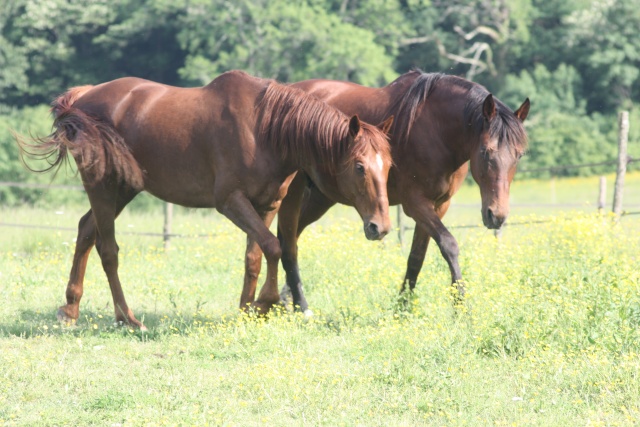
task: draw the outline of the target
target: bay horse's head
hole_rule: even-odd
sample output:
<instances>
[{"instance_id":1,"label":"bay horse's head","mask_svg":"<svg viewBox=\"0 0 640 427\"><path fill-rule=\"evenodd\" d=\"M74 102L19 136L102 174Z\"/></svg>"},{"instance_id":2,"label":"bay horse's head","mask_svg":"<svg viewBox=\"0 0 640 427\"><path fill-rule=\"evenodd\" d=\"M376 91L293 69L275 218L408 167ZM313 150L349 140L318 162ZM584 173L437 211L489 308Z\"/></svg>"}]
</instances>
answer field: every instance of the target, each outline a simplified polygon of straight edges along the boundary
<instances>
[{"instance_id":1,"label":"bay horse's head","mask_svg":"<svg viewBox=\"0 0 640 427\"><path fill-rule=\"evenodd\" d=\"M509 195L510 185L515 174L518 161L526 149L527 137L522 123L528 115L530 104L528 97L524 102L514 113L489 93L484 99L481 112L474 124L477 137L477 142L473 145L470 160L471 175L480 187L482 202L482 216L484 225L491 229L497 229L501 227L509 214Z\"/></svg>"},{"instance_id":2,"label":"bay horse's head","mask_svg":"<svg viewBox=\"0 0 640 427\"><path fill-rule=\"evenodd\" d=\"M340 194L351 202L355 207L363 221L365 234L368 240L380 240L390 231L391 227L389 216L387 189L387 182L389 170L392 164L390 148L386 135L393 121L393 117L389 117L386 121L377 126L371 125L361 122L357 116L353 116L349 121L347 148L346 152L337 168L337 183Z\"/></svg>"}]
</instances>

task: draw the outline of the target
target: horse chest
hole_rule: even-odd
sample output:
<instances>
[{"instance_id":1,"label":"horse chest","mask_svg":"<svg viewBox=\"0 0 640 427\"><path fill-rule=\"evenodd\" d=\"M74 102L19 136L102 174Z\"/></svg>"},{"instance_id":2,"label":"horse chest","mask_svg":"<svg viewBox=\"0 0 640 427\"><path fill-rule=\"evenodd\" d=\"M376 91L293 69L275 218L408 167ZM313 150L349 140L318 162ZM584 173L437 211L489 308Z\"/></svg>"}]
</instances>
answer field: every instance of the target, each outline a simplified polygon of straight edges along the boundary
<instances>
[{"instance_id":1,"label":"horse chest","mask_svg":"<svg viewBox=\"0 0 640 427\"><path fill-rule=\"evenodd\" d=\"M290 184L296 174L294 173L282 179L278 179L267 182L262 181L260 185L255 186L256 190L252 192L251 200L253 205L257 211L264 211L262 212L277 210L280 206L283 199L286 195Z\"/></svg>"}]
</instances>

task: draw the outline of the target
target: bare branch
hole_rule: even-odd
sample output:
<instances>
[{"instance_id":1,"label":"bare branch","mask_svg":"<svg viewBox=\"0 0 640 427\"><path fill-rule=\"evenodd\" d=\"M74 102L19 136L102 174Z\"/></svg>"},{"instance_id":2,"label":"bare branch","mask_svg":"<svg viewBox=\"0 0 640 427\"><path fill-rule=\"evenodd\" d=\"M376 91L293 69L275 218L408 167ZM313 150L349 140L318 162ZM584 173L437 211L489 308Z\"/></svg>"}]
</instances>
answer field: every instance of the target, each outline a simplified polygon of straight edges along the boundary
<instances>
[{"instance_id":1,"label":"bare branch","mask_svg":"<svg viewBox=\"0 0 640 427\"><path fill-rule=\"evenodd\" d=\"M416 37L403 39L399 41L399 46L404 46L408 45L425 43L433 41L436 39L434 36L419 36L421 37Z\"/></svg>"},{"instance_id":2,"label":"bare branch","mask_svg":"<svg viewBox=\"0 0 640 427\"><path fill-rule=\"evenodd\" d=\"M497 42L502 42L503 36L499 32L489 27L480 25L472 31L465 34L464 30L459 26L454 26L454 30L466 40L471 40L479 34L483 34L488 36Z\"/></svg>"},{"instance_id":3,"label":"bare branch","mask_svg":"<svg viewBox=\"0 0 640 427\"><path fill-rule=\"evenodd\" d=\"M492 75L496 75L496 71L492 61L492 51L489 44L477 42L468 50L464 54L474 53L472 58L447 52L445 47L440 40L435 39L438 49L440 55L458 63L471 65L470 69L467 73L467 77L470 81L477 75L488 69ZM485 61L480 60L480 56L485 52L487 60Z\"/></svg>"}]
</instances>

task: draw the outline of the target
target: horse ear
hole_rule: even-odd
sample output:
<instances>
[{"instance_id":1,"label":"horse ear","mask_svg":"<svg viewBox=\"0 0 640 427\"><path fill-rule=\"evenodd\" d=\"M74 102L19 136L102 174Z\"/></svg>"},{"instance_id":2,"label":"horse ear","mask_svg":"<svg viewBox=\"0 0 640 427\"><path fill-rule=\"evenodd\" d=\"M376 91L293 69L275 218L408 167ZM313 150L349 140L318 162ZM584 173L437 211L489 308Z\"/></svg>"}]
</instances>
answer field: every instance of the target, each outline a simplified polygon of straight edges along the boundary
<instances>
[{"instance_id":1,"label":"horse ear","mask_svg":"<svg viewBox=\"0 0 640 427\"><path fill-rule=\"evenodd\" d=\"M350 118L349 125L349 133L352 138L355 138L359 133L361 129L361 123L357 114Z\"/></svg>"},{"instance_id":2,"label":"horse ear","mask_svg":"<svg viewBox=\"0 0 640 427\"><path fill-rule=\"evenodd\" d=\"M394 120L394 116L392 115L391 115L383 122L377 125L378 128L384 133L388 135L389 133Z\"/></svg>"},{"instance_id":3,"label":"horse ear","mask_svg":"<svg viewBox=\"0 0 640 427\"><path fill-rule=\"evenodd\" d=\"M492 94L489 94L485 99L483 105L483 115L486 121L488 122L492 120L495 116L496 114L496 108L494 100Z\"/></svg>"},{"instance_id":4,"label":"horse ear","mask_svg":"<svg viewBox=\"0 0 640 427\"><path fill-rule=\"evenodd\" d=\"M514 113L517 118L522 122L525 120L528 115L530 107L530 102L529 98L526 98L526 99L523 103Z\"/></svg>"}]
</instances>

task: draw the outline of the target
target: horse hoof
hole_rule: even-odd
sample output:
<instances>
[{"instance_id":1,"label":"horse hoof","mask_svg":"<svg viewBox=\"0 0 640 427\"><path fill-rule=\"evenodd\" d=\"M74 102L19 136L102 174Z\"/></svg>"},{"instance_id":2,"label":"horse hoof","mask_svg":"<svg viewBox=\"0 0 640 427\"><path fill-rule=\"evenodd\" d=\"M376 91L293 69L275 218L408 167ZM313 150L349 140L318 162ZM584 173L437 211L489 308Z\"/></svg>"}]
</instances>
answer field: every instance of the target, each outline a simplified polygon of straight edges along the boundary
<instances>
[{"instance_id":1,"label":"horse hoof","mask_svg":"<svg viewBox=\"0 0 640 427\"><path fill-rule=\"evenodd\" d=\"M57 321L65 326L73 326L77 323L76 322L77 319L71 317L64 311L64 307L60 307L57 312Z\"/></svg>"},{"instance_id":2,"label":"horse hoof","mask_svg":"<svg viewBox=\"0 0 640 427\"><path fill-rule=\"evenodd\" d=\"M256 302L252 302L250 306L249 311L253 313L259 317L265 316L270 310L272 306L272 304L271 304L255 301Z\"/></svg>"},{"instance_id":3,"label":"horse hoof","mask_svg":"<svg viewBox=\"0 0 640 427\"><path fill-rule=\"evenodd\" d=\"M304 317L304 320L309 320L314 317L314 314L312 310L307 308L303 313Z\"/></svg>"},{"instance_id":4,"label":"horse hoof","mask_svg":"<svg viewBox=\"0 0 640 427\"><path fill-rule=\"evenodd\" d=\"M148 330L146 326L141 322L139 321L134 317L134 318L126 320L117 319L115 323L114 322L114 326L118 327L122 327L127 326L132 328L137 329L142 332L147 332Z\"/></svg>"}]
</instances>

